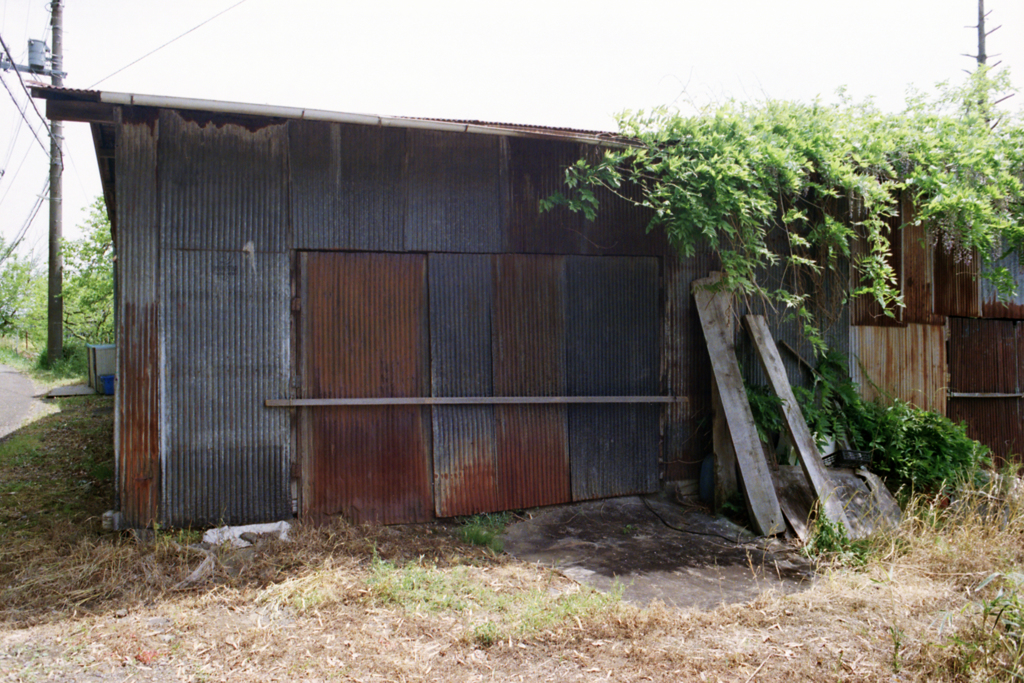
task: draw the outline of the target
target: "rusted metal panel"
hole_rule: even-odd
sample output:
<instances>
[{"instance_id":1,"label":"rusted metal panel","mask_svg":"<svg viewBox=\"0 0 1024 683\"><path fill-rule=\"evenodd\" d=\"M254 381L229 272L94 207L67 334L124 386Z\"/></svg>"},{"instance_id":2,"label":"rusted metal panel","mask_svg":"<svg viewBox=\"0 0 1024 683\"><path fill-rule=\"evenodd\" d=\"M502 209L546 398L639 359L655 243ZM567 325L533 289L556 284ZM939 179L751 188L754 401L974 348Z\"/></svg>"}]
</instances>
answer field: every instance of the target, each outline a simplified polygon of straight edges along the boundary
<instances>
[{"instance_id":1,"label":"rusted metal panel","mask_svg":"<svg viewBox=\"0 0 1024 683\"><path fill-rule=\"evenodd\" d=\"M904 309L898 308L890 311L890 316L875 299L868 295L860 295L851 299L851 325L889 326L904 326ZM901 223L898 215L888 219L884 234L890 244L890 251L887 261L896 274L896 287L902 294L904 291L904 268L903 264L904 234L899 228ZM859 236L851 244L851 257L854 262L871 254L866 238ZM854 288L860 287L866 284L862 279L852 273L851 280Z\"/></svg>"},{"instance_id":2,"label":"rusted metal panel","mask_svg":"<svg viewBox=\"0 0 1024 683\"><path fill-rule=\"evenodd\" d=\"M158 352L158 259L160 232L157 204L157 153L159 125L153 112L143 110L126 114L117 128L116 173L121 182L116 196L119 227L116 238L118 291L117 310L117 367L118 385L115 397L115 451L118 494L121 512L132 527L145 527L158 520L161 489L160 453L160 390L161 376Z\"/></svg>"},{"instance_id":3,"label":"rusted metal panel","mask_svg":"<svg viewBox=\"0 0 1024 683\"><path fill-rule=\"evenodd\" d=\"M422 396L429 392L429 353L426 288L426 256L409 254L304 252L303 257L303 328L302 332L303 388L304 398ZM307 408L303 444L303 510L306 515L317 516L342 513L358 521L393 523L425 521L432 518L430 408L407 406L399 407Z\"/></svg>"},{"instance_id":4,"label":"rusted metal panel","mask_svg":"<svg viewBox=\"0 0 1024 683\"><path fill-rule=\"evenodd\" d=\"M857 362L851 364L851 377L858 383L865 398L872 399L879 396L879 390L926 409L945 414L947 389L946 374L946 350L944 326L910 324L904 328L892 328L868 326L855 326L850 328L851 346L857 357Z\"/></svg>"},{"instance_id":5,"label":"rusted metal panel","mask_svg":"<svg viewBox=\"0 0 1024 683\"><path fill-rule=\"evenodd\" d=\"M718 267L717 261L707 252L700 252L691 258L666 257L664 261L664 313L661 356L663 383L667 394L684 397L684 401L666 406L662 413L661 431L663 439L664 476L666 480L694 480L699 478L702 460L711 452L711 433L712 411L710 390L712 379L710 361L691 292L692 281L706 276Z\"/></svg>"},{"instance_id":6,"label":"rusted metal panel","mask_svg":"<svg viewBox=\"0 0 1024 683\"><path fill-rule=\"evenodd\" d=\"M957 423L966 422L968 436L988 446L992 451L994 464L997 468L1007 462L1024 463L1024 399L995 398L991 399L967 398L950 398L949 403L949 417Z\"/></svg>"},{"instance_id":7,"label":"rusted metal panel","mask_svg":"<svg viewBox=\"0 0 1024 683\"><path fill-rule=\"evenodd\" d=\"M1020 354L1022 324L1011 321L958 318L950 318L949 349L950 391L970 393L1012 393L1024 391L1021 381L1023 359Z\"/></svg>"},{"instance_id":8,"label":"rusted metal panel","mask_svg":"<svg viewBox=\"0 0 1024 683\"><path fill-rule=\"evenodd\" d=\"M411 130L407 132L405 250L490 253L500 251L502 229L500 140L493 136L471 136L431 131Z\"/></svg>"},{"instance_id":9,"label":"rusted metal panel","mask_svg":"<svg viewBox=\"0 0 1024 683\"><path fill-rule=\"evenodd\" d=\"M914 220L912 201L904 195L901 199L902 241L902 289L905 306L903 313L903 321L909 323L934 324L943 324L942 316L933 313L934 308L933 293L933 251L929 241L925 225Z\"/></svg>"},{"instance_id":10,"label":"rusted metal panel","mask_svg":"<svg viewBox=\"0 0 1024 683\"><path fill-rule=\"evenodd\" d=\"M312 121L290 121L288 125L291 181L291 207L294 249L401 251L403 247L404 196L402 175L406 130Z\"/></svg>"},{"instance_id":11,"label":"rusted metal panel","mask_svg":"<svg viewBox=\"0 0 1024 683\"><path fill-rule=\"evenodd\" d=\"M432 254L428 257L431 342L431 396L490 396L493 390L491 348L493 289L492 257L488 255ZM434 493L436 514L443 517L499 510L494 406L449 406L433 408Z\"/></svg>"},{"instance_id":12,"label":"rusted metal panel","mask_svg":"<svg viewBox=\"0 0 1024 683\"><path fill-rule=\"evenodd\" d=\"M264 407L265 398L289 395L289 332L290 266L287 254L176 250L164 249L161 258L161 310L162 404L164 501L161 510L164 523L176 526L215 524L245 524L291 517L291 428L288 413Z\"/></svg>"},{"instance_id":13,"label":"rusted metal panel","mask_svg":"<svg viewBox=\"0 0 1024 683\"><path fill-rule=\"evenodd\" d=\"M981 280L982 317L989 318L1024 319L1024 269L1020 254L1016 251L1012 251L996 261L992 266L1006 268L1014 279L1016 286L1015 290L1006 301L999 301L999 294L993 284L987 279Z\"/></svg>"},{"instance_id":14,"label":"rusted metal panel","mask_svg":"<svg viewBox=\"0 0 1024 683\"><path fill-rule=\"evenodd\" d=\"M567 387L570 395L650 395L658 393L660 376L659 349L659 261L655 258L628 258L568 257L566 266L567 298L566 330L567 350ZM659 475L658 406L646 405L574 405L569 407L569 437L573 500L581 500L656 491Z\"/></svg>"},{"instance_id":15,"label":"rusted metal panel","mask_svg":"<svg viewBox=\"0 0 1024 683\"><path fill-rule=\"evenodd\" d=\"M506 396L558 396L566 394L565 261L563 257L536 255L501 255L495 257L492 351L493 365L493 387L496 394ZM496 432L499 472L499 496L500 510L569 502L571 498L566 406L495 405Z\"/></svg>"},{"instance_id":16,"label":"rusted metal panel","mask_svg":"<svg viewBox=\"0 0 1024 683\"><path fill-rule=\"evenodd\" d=\"M287 125L270 120L261 127L224 123L217 120L187 118L175 110L161 110L160 115L160 199L163 248L239 251L246 248L258 252L282 252L288 245L287 188L288 166Z\"/></svg>"},{"instance_id":17,"label":"rusted metal panel","mask_svg":"<svg viewBox=\"0 0 1024 683\"><path fill-rule=\"evenodd\" d=\"M595 221L587 221L582 215L561 207L542 213L538 202L556 192L565 193L565 168L575 164L580 158L600 152L576 143L508 138L509 220L507 250L519 253L649 255L659 255L671 253L663 231L646 232L651 214L605 191L599 191L600 208ZM625 188L626 194L636 194L636 188Z\"/></svg>"},{"instance_id":18,"label":"rusted metal panel","mask_svg":"<svg viewBox=\"0 0 1024 683\"><path fill-rule=\"evenodd\" d=\"M950 253L940 241L934 248L934 293L935 313L945 316L970 317L979 317L981 313L981 304L979 286L980 260L977 254L972 253L964 255L956 251Z\"/></svg>"}]
</instances>

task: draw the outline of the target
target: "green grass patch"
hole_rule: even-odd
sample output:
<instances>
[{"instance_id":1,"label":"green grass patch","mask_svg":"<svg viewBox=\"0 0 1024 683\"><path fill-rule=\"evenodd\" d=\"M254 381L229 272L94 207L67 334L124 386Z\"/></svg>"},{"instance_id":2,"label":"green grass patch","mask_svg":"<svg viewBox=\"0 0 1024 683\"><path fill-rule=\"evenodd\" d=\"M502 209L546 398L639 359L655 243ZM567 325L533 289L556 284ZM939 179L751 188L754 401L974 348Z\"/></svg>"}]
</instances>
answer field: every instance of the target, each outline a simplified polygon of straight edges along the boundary
<instances>
[{"instance_id":1,"label":"green grass patch","mask_svg":"<svg viewBox=\"0 0 1024 683\"><path fill-rule=\"evenodd\" d=\"M113 504L113 421L112 400L107 397L78 397L56 400L59 410L27 424L0 442L0 544L9 542L16 536L43 532L49 521L79 524L89 519L96 519Z\"/></svg>"},{"instance_id":2,"label":"green grass patch","mask_svg":"<svg viewBox=\"0 0 1024 683\"><path fill-rule=\"evenodd\" d=\"M486 547L497 553L503 552L504 546L501 536L512 519L511 513L502 512L489 514L479 514L463 519L459 533L462 540L467 543Z\"/></svg>"},{"instance_id":3,"label":"green grass patch","mask_svg":"<svg viewBox=\"0 0 1024 683\"><path fill-rule=\"evenodd\" d=\"M401 567L375 557L367 581L371 599L380 604L401 608L418 613L454 613L463 616L466 637L477 645L485 647L504 640L529 638L543 632L597 618L618 606L621 601L621 588L606 594L583 585L570 592L557 592L544 585L510 586L508 582L495 578L493 573L480 568L461 565L443 568L420 562L411 562Z\"/></svg>"}]
</instances>

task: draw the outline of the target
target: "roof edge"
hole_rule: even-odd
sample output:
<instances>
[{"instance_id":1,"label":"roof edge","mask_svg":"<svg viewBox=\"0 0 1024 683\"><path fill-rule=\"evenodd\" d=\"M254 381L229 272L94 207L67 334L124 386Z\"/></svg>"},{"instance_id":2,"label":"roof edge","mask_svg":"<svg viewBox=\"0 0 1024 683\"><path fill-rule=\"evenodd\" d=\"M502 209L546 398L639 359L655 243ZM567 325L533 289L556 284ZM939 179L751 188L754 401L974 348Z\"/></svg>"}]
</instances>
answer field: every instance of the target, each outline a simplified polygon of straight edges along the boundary
<instances>
[{"instance_id":1,"label":"roof edge","mask_svg":"<svg viewBox=\"0 0 1024 683\"><path fill-rule=\"evenodd\" d=\"M33 97L49 100L95 102L120 106L137 106L172 109L184 109L228 114L331 122L384 127L392 127L511 137L541 138L573 141L611 147L630 147L629 141L616 133L593 132L510 124L489 124L481 122L460 122L432 119L348 113L314 109L165 96L58 88L49 86L32 86Z\"/></svg>"}]
</instances>

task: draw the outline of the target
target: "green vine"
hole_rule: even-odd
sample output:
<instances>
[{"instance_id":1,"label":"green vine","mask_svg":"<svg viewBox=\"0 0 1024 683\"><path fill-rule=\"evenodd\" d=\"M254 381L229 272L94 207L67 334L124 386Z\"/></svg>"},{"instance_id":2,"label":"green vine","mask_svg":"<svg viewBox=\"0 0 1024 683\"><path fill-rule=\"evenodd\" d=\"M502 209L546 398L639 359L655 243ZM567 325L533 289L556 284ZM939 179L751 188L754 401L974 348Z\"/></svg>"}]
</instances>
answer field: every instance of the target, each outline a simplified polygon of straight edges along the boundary
<instances>
[{"instance_id":1,"label":"green vine","mask_svg":"<svg viewBox=\"0 0 1024 683\"><path fill-rule=\"evenodd\" d=\"M842 95L840 105L770 101L755 105L731 102L688 117L666 108L620 115L620 132L634 144L607 152L596 162L581 160L566 170L567 191L541 201L543 211L562 204L593 219L599 209L596 188L603 187L653 212L648 230L663 230L683 257L708 248L720 258L724 288L744 298L758 297L796 317L819 350L825 350L816 326L832 306L823 295L826 290L873 297L891 316L902 304L890 258L890 225L898 218L901 196L915 205L915 220L926 226L930 240L941 245L961 263L978 258L1003 297L1011 295L1015 276L995 263L1008 250L1024 246L1024 129L1020 116L1002 116L994 106L1011 87L1005 71L995 76L981 69L960 86L940 85L935 96L911 95L902 113L882 113L870 101L857 104ZM767 286L766 269L782 265L787 275ZM849 262L859 286L849 292L845 263ZM639 194L626 190L628 184L639 188Z\"/></svg>"}]
</instances>

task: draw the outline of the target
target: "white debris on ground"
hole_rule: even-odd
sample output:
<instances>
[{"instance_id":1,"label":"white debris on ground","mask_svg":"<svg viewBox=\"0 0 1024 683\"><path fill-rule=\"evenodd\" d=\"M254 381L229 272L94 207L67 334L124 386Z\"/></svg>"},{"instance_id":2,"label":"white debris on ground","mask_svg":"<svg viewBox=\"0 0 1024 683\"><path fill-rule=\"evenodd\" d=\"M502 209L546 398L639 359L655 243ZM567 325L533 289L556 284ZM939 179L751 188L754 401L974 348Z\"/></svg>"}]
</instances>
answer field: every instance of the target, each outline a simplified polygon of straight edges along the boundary
<instances>
[{"instance_id":1,"label":"white debris on ground","mask_svg":"<svg viewBox=\"0 0 1024 683\"><path fill-rule=\"evenodd\" d=\"M291 527L289 523L285 521L280 522L237 526L225 526L207 530L203 537L203 542L215 546L228 542L234 547L243 548L252 545L255 538L264 535L276 535L280 540L288 541L288 533Z\"/></svg>"}]
</instances>

